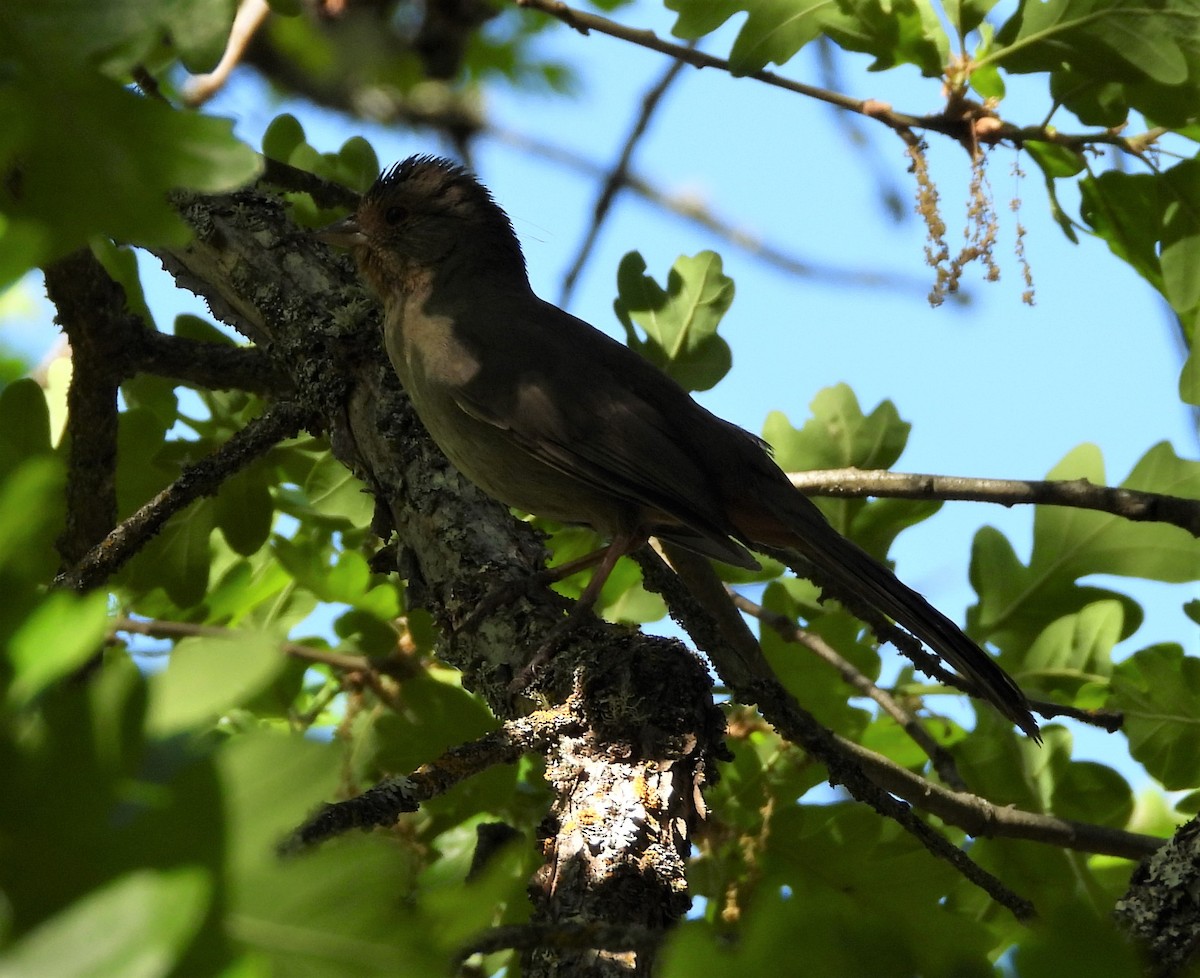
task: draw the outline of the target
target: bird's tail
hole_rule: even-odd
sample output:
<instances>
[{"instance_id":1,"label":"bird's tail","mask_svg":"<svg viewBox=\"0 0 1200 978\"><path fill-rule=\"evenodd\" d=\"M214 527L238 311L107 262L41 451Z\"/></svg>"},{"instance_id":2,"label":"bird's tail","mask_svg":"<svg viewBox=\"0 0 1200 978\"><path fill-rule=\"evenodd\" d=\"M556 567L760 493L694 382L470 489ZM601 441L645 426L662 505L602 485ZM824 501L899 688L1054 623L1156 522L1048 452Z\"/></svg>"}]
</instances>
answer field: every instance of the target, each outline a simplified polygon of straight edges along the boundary
<instances>
[{"instance_id":1,"label":"bird's tail","mask_svg":"<svg viewBox=\"0 0 1200 978\"><path fill-rule=\"evenodd\" d=\"M793 553L815 568L819 576L817 583L829 585L838 594L864 602L876 611L887 616L924 643L973 684L1005 716L1040 744L1041 734L1026 697L1014 680L952 621L931 605L925 598L899 580L892 571L833 529L811 501L798 493L786 500L786 511L773 520L760 511L749 519L750 526L735 518L736 525L750 541L790 564L786 557Z\"/></svg>"}]
</instances>

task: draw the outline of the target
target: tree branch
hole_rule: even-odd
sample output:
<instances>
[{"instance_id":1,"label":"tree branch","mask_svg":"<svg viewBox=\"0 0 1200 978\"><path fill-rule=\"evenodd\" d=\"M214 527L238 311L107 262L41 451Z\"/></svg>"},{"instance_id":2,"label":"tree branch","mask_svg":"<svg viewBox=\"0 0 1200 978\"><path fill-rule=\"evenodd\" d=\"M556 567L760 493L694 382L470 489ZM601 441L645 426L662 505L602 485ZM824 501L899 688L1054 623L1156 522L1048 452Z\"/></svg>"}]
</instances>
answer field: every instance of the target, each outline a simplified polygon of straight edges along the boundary
<instances>
[{"instance_id":1,"label":"tree branch","mask_svg":"<svg viewBox=\"0 0 1200 978\"><path fill-rule=\"evenodd\" d=\"M788 473L793 485L806 494L848 498L879 497L993 502L1010 507L1019 504L1039 504L1099 510L1133 521L1161 522L1175 525L1200 538L1200 501L1145 491L1095 485L1085 479L1046 481L1010 480L899 473L882 470L865 470L847 468Z\"/></svg>"},{"instance_id":2,"label":"tree branch","mask_svg":"<svg viewBox=\"0 0 1200 978\"><path fill-rule=\"evenodd\" d=\"M398 537L396 564L405 580L407 606L427 608L442 634L438 657L461 671L463 686L479 694L499 717L510 719L527 704L513 701L508 685L561 620L563 610L545 589L533 589L471 628L463 627L489 593L527 579L544 566L545 554L538 532L463 480L435 447L416 418L382 349L378 306L366 293L348 260L308 235L297 235L280 200L250 191L221 196L177 195L178 209L197 234L188 246L159 253L177 281L205 296L213 310L257 342L290 375L300 403L345 437L332 439L334 453L367 481ZM553 703L575 695L585 734L559 737L543 751L554 801L542 844L544 864L530 885L535 924L570 918L660 931L687 911L685 867L700 794L715 760L722 756L723 715L712 703L711 679L701 663L679 644L591 620L582 622L539 677L540 694ZM570 953L539 947L525 964L526 973L563 966ZM613 822L638 826L636 832L611 832ZM609 953L577 952L581 962ZM262 246L269 239L287 243L287 248Z\"/></svg>"},{"instance_id":3,"label":"tree branch","mask_svg":"<svg viewBox=\"0 0 1200 978\"><path fill-rule=\"evenodd\" d=\"M140 319L127 310L125 290L113 280L89 248L81 249L45 268L46 291L57 310L57 320L70 342L72 354L72 376L68 394L67 438L68 450L66 528L56 543L65 568L75 563L112 530L117 518L116 476L118 419L117 388L125 373L126 350L148 331Z\"/></svg>"},{"instance_id":4,"label":"tree branch","mask_svg":"<svg viewBox=\"0 0 1200 978\"><path fill-rule=\"evenodd\" d=\"M627 182L628 172L635 147L645 133L651 118L671 85L679 75L684 65L682 61L676 60L671 63L658 81L644 95L639 113L623 145L616 163L605 179L593 208L593 218L572 264L564 277L558 300L558 305L567 306L575 284L592 250L602 224L610 210L617 193Z\"/></svg>"},{"instance_id":5,"label":"tree branch","mask_svg":"<svg viewBox=\"0 0 1200 978\"><path fill-rule=\"evenodd\" d=\"M216 493L224 480L267 451L282 439L293 436L306 424L306 415L292 404L282 403L273 406L235 435L212 455L187 467L177 479L109 533L69 570L59 573L55 585L82 591L96 587L113 574L150 539L159 532L168 519L196 499Z\"/></svg>"},{"instance_id":6,"label":"tree branch","mask_svg":"<svg viewBox=\"0 0 1200 978\"><path fill-rule=\"evenodd\" d=\"M782 737L796 744L826 766L830 783L844 785L852 797L901 825L933 855L948 862L968 880L1024 921L1033 915L1032 905L1008 889L1002 882L915 815L912 809L875 784L855 757L849 754L830 731L819 724L776 679L759 646L739 617L740 629L719 608L733 609L708 561L668 544L669 557L688 582L685 588L681 578L667 572L661 561L650 560L645 547L638 555L647 585L663 594L672 612L702 649L708 653L719 675L740 703L757 703L763 716Z\"/></svg>"},{"instance_id":7,"label":"tree branch","mask_svg":"<svg viewBox=\"0 0 1200 978\"><path fill-rule=\"evenodd\" d=\"M872 99L856 99L841 93L795 81L769 71L744 72L745 77L875 119L897 132L914 129L933 131L952 137L967 147L1005 142L1018 146L1030 141L1053 143L1078 151L1090 146L1109 145L1141 158L1162 131L1152 130L1138 136L1123 136L1111 129L1079 134L1061 133L1047 125L1020 127L1000 120L993 110L960 97L949 99L946 110L937 114L917 115L894 111L888 104ZM554 17L583 34L592 30L669 56L698 68L713 68L734 74L729 61L686 46L663 40L651 31L628 27L603 17L576 9L559 0L514 0L518 6L535 9Z\"/></svg>"},{"instance_id":8,"label":"tree branch","mask_svg":"<svg viewBox=\"0 0 1200 978\"><path fill-rule=\"evenodd\" d=\"M110 636L119 633L136 634L154 638L176 641L184 638L211 637L232 641L237 640L241 630L188 622L168 621L159 619L146 620L117 617L109 626ZM280 651L293 658L349 672L390 671L385 668L386 660L374 660L367 656L345 654L312 647L298 642L287 641L280 643Z\"/></svg>"},{"instance_id":9,"label":"tree branch","mask_svg":"<svg viewBox=\"0 0 1200 978\"><path fill-rule=\"evenodd\" d=\"M356 828L365 830L393 825L401 814L416 811L422 803L443 794L459 783L498 764L513 763L526 753L543 753L553 742L573 729L582 729L581 722L566 705L556 709L540 711L506 722L500 729L448 750L435 760L422 765L406 776L388 778L355 798L322 806L279 845L281 853L294 853Z\"/></svg>"},{"instance_id":10,"label":"tree branch","mask_svg":"<svg viewBox=\"0 0 1200 978\"><path fill-rule=\"evenodd\" d=\"M241 390L262 395L283 395L291 388L288 379L275 365L270 357L258 349L235 347L147 330L130 353L130 373L147 373L167 378L208 390Z\"/></svg>"},{"instance_id":11,"label":"tree branch","mask_svg":"<svg viewBox=\"0 0 1200 978\"><path fill-rule=\"evenodd\" d=\"M949 752L937 744L912 713L901 706L891 694L880 688L819 636L800 628L787 616L773 612L727 588L735 607L757 618L787 641L802 645L835 669L845 681L863 695L871 699L889 716L893 718L916 744L926 753L942 780L957 791L966 787Z\"/></svg>"},{"instance_id":12,"label":"tree branch","mask_svg":"<svg viewBox=\"0 0 1200 978\"><path fill-rule=\"evenodd\" d=\"M1106 854L1137 861L1157 851L1165 840L1155 837L1016 809L1010 806L998 806L977 795L952 791L917 775L887 758L839 736L836 741L843 752L854 759L878 787L963 830L973 837L985 837L1023 839L1089 853Z\"/></svg>"}]
</instances>

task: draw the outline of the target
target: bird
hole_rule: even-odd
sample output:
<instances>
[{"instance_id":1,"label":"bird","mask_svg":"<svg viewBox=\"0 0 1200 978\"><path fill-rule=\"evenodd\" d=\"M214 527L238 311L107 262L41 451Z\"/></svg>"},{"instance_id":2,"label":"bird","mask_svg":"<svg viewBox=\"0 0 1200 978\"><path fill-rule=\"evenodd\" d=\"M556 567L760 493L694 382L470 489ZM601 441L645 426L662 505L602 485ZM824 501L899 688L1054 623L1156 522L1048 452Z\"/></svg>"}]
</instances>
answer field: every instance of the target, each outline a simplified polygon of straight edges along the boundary
<instances>
[{"instance_id":1,"label":"bird","mask_svg":"<svg viewBox=\"0 0 1200 978\"><path fill-rule=\"evenodd\" d=\"M563 523L589 526L607 541L579 604L593 600L618 559L655 537L738 567L757 569L756 551L813 569L832 593L852 596L913 634L963 676L1008 719L1040 743L1039 729L1023 691L1005 671L955 624L884 565L835 530L814 503L793 486L762 439L704 409L672 379L630 348L537 295L530 285L524 256L511 221L484 185L468 169L441 157L416 154L383 171L350 215L317 233L321 240L349 248L361 276L384 305L383 338L388 358L429 434L457 469L490 496L513 508Z\"/></svg>"}]
</instances>

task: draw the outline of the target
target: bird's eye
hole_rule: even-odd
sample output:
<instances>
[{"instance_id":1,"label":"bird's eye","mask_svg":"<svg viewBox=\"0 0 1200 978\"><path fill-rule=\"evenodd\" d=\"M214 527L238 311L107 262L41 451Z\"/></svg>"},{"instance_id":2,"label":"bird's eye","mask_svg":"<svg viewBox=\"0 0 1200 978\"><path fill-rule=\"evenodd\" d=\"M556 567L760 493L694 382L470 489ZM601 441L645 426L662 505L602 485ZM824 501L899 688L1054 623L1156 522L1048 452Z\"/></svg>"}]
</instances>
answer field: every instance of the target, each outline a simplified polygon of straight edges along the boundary
<instances>
[{"instance_id":1,"label":"bird's eye","mask_svg":"<svg viewBox=\"0 0 1200 978\"><path fill-rule=\"evenodd\" d=\"M387 225L394 226L406 220L409 215L408 209L402 206L391 206L386 211L384 216Z\"/></svg>"}]
</instances>

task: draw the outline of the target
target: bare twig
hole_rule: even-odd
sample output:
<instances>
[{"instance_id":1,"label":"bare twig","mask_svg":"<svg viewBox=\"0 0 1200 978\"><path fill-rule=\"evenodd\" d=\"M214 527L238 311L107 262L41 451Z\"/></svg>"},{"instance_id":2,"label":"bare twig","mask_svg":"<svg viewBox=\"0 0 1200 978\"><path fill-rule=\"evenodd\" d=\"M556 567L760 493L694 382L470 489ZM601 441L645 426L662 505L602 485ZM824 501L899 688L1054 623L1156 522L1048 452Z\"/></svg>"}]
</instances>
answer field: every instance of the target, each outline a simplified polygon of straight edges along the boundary
<instances>
[{"instance_id":1,"label":"bare twig","mask_svg":"<svg viewBox=\"0 0 1200 978\"><path fill-rule=\"evenodd\" d=\"M588 230L575 258L564 278L558 301L558 305L567 306L575 284L591 252L603 223L619 190L626 185L629 166L636 146L648 127L649 122L670 87L682 70L684 62L676 60L671 63L661 77L647 92L642 100L641 108L614 166L604 181L593 209L593 215Z\"/></svg>"},{"instance_id":2,"label":"bare twig","mask_svg":"<svg viewBox=\"0 0 1200 978\"><path fill-rule=\"evenodd\" d=\"M709 231L750 256L787 275L816 279L827 284L918 292L926 289L925 283L916 277L883 273L869 268L857 269L806 261L777 244L766 242L753 230L739 226L715 212L695 196L666 192L635 172L627 170L624 180L625 188L649 203ZM602 165L568 149L513 130L489 124L485 131L487 135L520 150L594 178L604 178L606 171ZM956 297L964 301L967 295L965 290Z\"/></svg>"},{"instance_id":3,"label":"bare twig","mask_svg":"<svg viewBox=\"0 0 1200 978\"><path fill-rule=\"evenodd\" d=\"M958 791L966 787L949 752L937 744L912 713L901 706L891 694L879 687L819 636L800 628L786 616L769 610L730 589L728 592L736 608L755 617L774 630L785 640L803 645L839 672L844 681L872 700L901 726L912 740L927 754L943 781Z\"/></svg>"},{"instance_id":4,"label":"bare twig","mask_svg":"<svg viewBox=\"0 0 1200 978\"><path fill-rule=\"evenodd\" d=\"M222 57L211 73L194 76L185 87L184 100L187 105L194 108L202 105L219 92L236 66L240 63L247 48L271 11L267 0L241 0Z\"/></svg>"},{"instance_id":5,"label":"bare twig","mask_svg":"<svg viewBox=\"0 0 1200 978\"><path fill-rule=\"evenodd\" d=\"M904 473L848 468L789 473L793 486L810 495L859 498L870 496L899 498L984 501L1009 506L1021 504L1040 504L1099 510L1133 521L1163 522L1178 526L1200 538L1200 501L1145 491L1095 485L1085 479L1054 481L1009 480Z\"/></svg>"},{"instance_id":6,"label":"bare twig","mask_svg":"<svg viewBox=\"0 0 1200 978\"><path fill-rule=\"evenodd\" d=\"M176 480L114 529L73 567L56 577L55 586L84 590L97 586L114 573L158 532L170 517L198 498L217 493L223 480L266 452L278 442L297 433L305 423L300 411L287 402L270 407L263 415L251 422L212 455L186 468Z\"/></svg>"},{"instance_id":7,"label":"bare twig","mask_svg":"<svg viewBox=\"0 0 1200 978\"><path fill-rule=\"evenodd\" d=\"M878 786L976 837L1001 837L1028 840L1083 852L1112 855L1137 861L1156 851L1165 841L1156 837L1020 810L1010 806L998 806L977 795L949 790L914 773L885 757L839 736L838 746L856 761Z\"/></svg>"},{"instance_id":8,"label":"bare twig","mask_svg":"<svg viewBox=\"0 0 1200 978\"><path fill-rule=\"evenodd\" d=\"M743 74L760 82L873 118L894 130L919 129L938 132L956 139L965 146L977 146L981 141L993 144L1004 142L1019 146L1029 141L1048 142L1079 151L1089 146L1110 145L1141 158L1163 131L1155 129L1136 136L1123 136L1113 129L1077 134L1062 133L1047 125L1020 127L1000 120L991 108L961 98L953 100L945 112L925 115L915 115L895 111L887 104L874 99L856 99L839 92L805 84L764 70ZM515 0L518 6L536 9L557 18L568 26L585 34L592 30L670 56L698 68L712 67L733 74L729 61L683 45L661 39L652 31L628 27L603 17L576 9L559 0Z\"/></svg>"},{"instance_id":9,"label":"bare twig","mask_svg":"<svg viewBox=\"0 0 1200 978\"><path fill-rule=\"evenodd\" d=\"M145 620L120 617L113 621L109 629L112 634L120 633L137 634L160 639L178 640L183 638L210 637L233 641L242 633L236 629L186 622L168 621L159 619ZM368 657L327 651L295 642L280 642L280 651L291 657L310 662L327 665L344 671L365 672L378 668L379 664Z\"/></svg>"}]
</instances>

